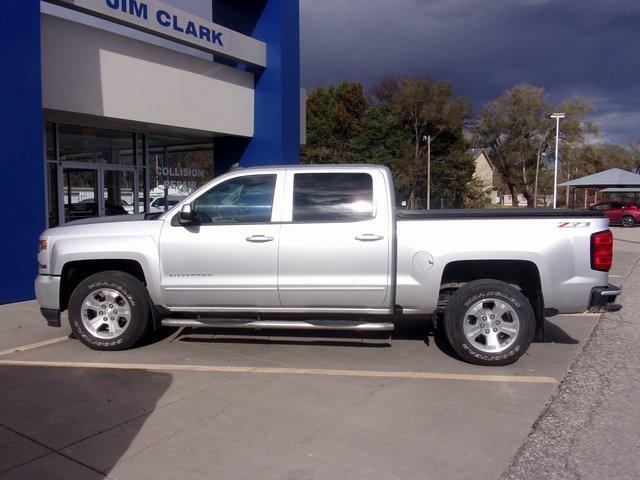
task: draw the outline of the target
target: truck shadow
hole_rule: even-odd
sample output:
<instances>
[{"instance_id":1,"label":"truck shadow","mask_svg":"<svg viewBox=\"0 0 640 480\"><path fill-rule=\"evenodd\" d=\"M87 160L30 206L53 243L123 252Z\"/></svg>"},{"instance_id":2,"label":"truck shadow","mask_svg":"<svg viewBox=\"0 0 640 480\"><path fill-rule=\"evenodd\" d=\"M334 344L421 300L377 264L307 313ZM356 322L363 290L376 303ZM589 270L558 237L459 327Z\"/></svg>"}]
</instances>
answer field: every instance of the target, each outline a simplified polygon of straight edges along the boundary
<instances>
[{"instance_id":1,"label":"truck shadow","mask_svg":"<svg viewBox=\"0 0 640 480\"><path fill-rule=\"evenodd\" d=\"M545 331L544 341L538 341L535 343L546 343L569 344L576 344L580 343L578 340L570 336L567 332L557 325L551 322L547 319L545 319L544 327Z\"/></svg>"},{"instance_id":2,"label":"truck shadow","mask_svg":"<svg viewBox=\"0 0 640 480\"><path fill-rule=\"evenodd\" d=\"M340 331L331 331L321 332L290 330L274 330L264 331L214 328L184 329L181 333L174 329L161 329L150 343L161 341L175 334L177 341L188 343L219 344L241 344L307 346L317 346L351 348L357 347L378 349L383 348L391 348L393 340L410 340L421 341L427 346L434 345L444 353L457 359L457 354L453 351L441 330L435 329L431 321L423 318L409 318L397 323L395 329L392 333L371 333ZM560 327L546 319L545 324L545 341L535 343L578 344L578 340L573 338Z\"/></svg>"},{"instance_id":3,"label":"truck shadow","mask_svg":"<svg viewBox=\"0 0 640 480\"><path fill-rule=\"evenodd\" d=\"M93 477L96 471L106 476L124 455L161 399L172 383L172 374L135 370L122 370L28 366L1 366L0 371L0 431L3 431L3 450L16 453L15 455L0 455L0 476L8 472L12 478L70 478L76 475L83 478Z\"/></svg>"},{"instance_id":4,"label":"truck shadow","mask_svg":"<svg viewBox=\"0 0 640 480\"><path fill-rule=\"evenodd\" d=\"M185 329L178 338L179 342L194 343L227 344L253 344L278 345L344 347L387 348L391 347L388 334L365 334L350 332L302 332L295 330L273 330L258 332L254 330L241 331L230 329Z\"/></svg>"},{"instance_id":5,"label":"truck shadow","mask_svg":"<svg viewBox=\"0 0 640 480\"><path fill-rule=\"evenodd\" d=\"M536 340L532 343L548 343L565 344L569 345L578 344L578 340L572 337L562 328L546 319L545 320L545 330L544 341ZM460 358L454 350L450 346L442 330L435 330L432 325L429 334L433 339L435 344L442 352L451 357L460 360ZM427 337L426 342L429 346L429 337Z\"/></svg>"}]
</instances>

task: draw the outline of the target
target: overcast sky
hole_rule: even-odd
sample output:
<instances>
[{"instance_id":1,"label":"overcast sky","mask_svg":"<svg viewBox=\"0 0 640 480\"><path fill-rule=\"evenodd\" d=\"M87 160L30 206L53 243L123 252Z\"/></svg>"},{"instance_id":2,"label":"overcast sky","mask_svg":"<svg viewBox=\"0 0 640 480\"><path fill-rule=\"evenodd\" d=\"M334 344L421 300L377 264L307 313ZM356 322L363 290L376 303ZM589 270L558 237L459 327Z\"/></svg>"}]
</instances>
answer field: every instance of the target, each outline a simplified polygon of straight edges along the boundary
<instances>
[{"instance_id":1,"label":"overcast sky","mask_svg":"<svg viewBox=\"0 0 640 480\"><path fill-rule=\"evenodd\" d=\"M557 102L574 94L581 94L592 101L598 109L592 119L602 125L601 141L612 141L625 144L640 137L640 0L301 0L302 85L307 88L347 80L363 82L367 87L380 75L391 72L398 74L424 74L450 81L458 92L471 100L477 112L486 101L499 96L505 89L524 81L545 88L553 102Z\"/></svg>"}]
</instances>

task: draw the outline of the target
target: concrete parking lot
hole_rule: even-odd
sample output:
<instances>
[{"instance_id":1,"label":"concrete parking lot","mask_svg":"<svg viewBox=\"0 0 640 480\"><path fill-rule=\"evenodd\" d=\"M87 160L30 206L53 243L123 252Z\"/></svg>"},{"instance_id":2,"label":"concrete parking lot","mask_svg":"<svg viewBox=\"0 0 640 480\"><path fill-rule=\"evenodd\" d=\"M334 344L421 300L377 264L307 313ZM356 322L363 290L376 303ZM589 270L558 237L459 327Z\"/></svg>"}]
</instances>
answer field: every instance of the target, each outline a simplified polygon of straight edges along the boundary
<instances>
[{"instance_id":1,"label":"concrete parking lot","mask_svg":"<svg viewBox=\"0 0 640 480\"><path fill-rule=\"evenodd\" d=\"M459 361L421 325L405 325L390 338L339 335L328 338L299 336L283 332L267 337L224 332L166 332L138 349L122 352L93 352L68 336L68 329L47 329L33 301L0 307L0 480L32 478L61 479L250 479L485 479L499 478L508 468L601 317L594 314L556 316L548 320L548 341L534 344L520 361L509 367L494 368L474 366ZM622 283L640 256L640 228L632 231L614 230L618 239L611 283Z\"/></svg>"}]
</instances>

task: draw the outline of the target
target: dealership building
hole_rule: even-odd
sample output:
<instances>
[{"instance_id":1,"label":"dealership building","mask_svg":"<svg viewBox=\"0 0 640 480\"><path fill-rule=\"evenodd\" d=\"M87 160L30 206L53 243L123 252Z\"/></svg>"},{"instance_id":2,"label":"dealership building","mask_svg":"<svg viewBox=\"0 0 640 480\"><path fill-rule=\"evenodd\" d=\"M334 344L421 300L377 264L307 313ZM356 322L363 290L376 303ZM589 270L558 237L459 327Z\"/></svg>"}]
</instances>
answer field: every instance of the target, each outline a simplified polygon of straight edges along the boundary
<instances>
[{"instance_id":1,"label":"dealership building","mask_svg":"<svg viewBox=\"0 0 640 480\"><path fill-rule=\"evenodd\" d=\"M84 217L161 211L217 175L236 165L243 166L298 163L304 113L299 80L299 0L6 0L0 18L0 48L5 67L2 72L3 178L0 207L5 227L1 242L0 304L33 298L38 238L43 229Z\"/></svg>"}]
</instances>

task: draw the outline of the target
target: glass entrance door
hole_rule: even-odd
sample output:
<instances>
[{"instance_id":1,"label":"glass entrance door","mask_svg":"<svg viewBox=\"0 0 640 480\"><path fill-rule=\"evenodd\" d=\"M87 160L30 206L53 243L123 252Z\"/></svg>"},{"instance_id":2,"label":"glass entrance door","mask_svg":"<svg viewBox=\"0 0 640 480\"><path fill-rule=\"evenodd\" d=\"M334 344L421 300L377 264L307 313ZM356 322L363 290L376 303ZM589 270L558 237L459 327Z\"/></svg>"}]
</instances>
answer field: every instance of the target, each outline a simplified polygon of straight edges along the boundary
<instances>
[{"instance_id":1,"label":"glass entrance door","mask_svg":"<svg viewBox=\"0 0 640 480\"><path fill-rule=\"evenodd\" d=\"M137 172L134 168L120 167L112 167L105 165L82 166L63 164L60 168L61 172L59 176L60 189L63 193L61 200L64 214L63 222L65 223L75 220L94 217L132 214L144 210L144 199L135 193L140 192Z\"/></svg>"},{"instance_id":2,"label":"glass entrance door","mask_svg":"<svg viewBox=\"0 0 640 480\"><path fill-rule=\"evenodd\" d=\"M63 203L64 221L65 223L75 220L97 216L99 215L98 200L98 169L88 168L65 168L62 175L58 177L63 183Z\"/></svg>"},{"instance_id":3,"label":"glass entrance door","mask_svg":"<svg viewBox=\"0 0 640 480\"><path fill-rule=\"evenodd\" d=\"M135 170L131 169L110 169L106 167L100 167L103 183L103 199L104 211L101 215L121 215L137 213L141 204L144 205L144 199L136 198L135 192L138 192L136 174Z\"/></svg>"}]
</instances>

